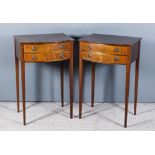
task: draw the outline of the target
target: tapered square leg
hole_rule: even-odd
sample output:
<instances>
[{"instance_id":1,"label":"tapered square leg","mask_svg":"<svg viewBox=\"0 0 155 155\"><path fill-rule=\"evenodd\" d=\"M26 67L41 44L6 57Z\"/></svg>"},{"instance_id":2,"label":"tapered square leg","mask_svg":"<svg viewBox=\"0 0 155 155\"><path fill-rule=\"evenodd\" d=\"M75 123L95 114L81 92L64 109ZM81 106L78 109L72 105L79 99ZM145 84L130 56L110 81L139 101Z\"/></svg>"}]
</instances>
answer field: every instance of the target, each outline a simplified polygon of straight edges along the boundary
<instances>
[{"instance_id":1,"label":"tapered square leg","mask_svg":"<svg viewBox=\"0 0 155 155\"><path fill-rule=\"evenodd\" d=\"M25 62L23 61L21 61L21 73L22 87L22 95L23 109L23 124L26 125L26 115L25 102Z\"/></svg>"},{"instance_id":2,"label":"tapered square leg","mask_svg":"<svg viewBox=\"0 0 155 155\"><path fill-rule=\"evenodd\" d=\"M139 41L139 45L138 58L136 59L135 66L135 86L134 99L134 115L136 115L137 111L137 102L138 90L138 86L139 72L139 67L140 53L140 43Z\"/></svg>"},{"instance_id":3,"label":"tapered square leg","mask_svg":"<svg viewBox=\"0 0 155 155\"><path fill-rule=\"evenodd\" d=\"M138 89L138 85L139 71L139 60L137 59L135 63L135 86L134 99L134 115L136 115L137 109L137 101Z\"/></svg>"},{"instance_id":4,"label":"tapered square leg","mask_svg":"<svg viewBox=\"0 0 155 155\"><path fill-rule=\"evenodd\" d=\"M73 42L71 42L71 54L69 62L69 73L70 73L69 77L70 81L69 79L70 83L70 117L72 120L73 116Z\"/></svg>"},{"instance_id":5,"label":"tapered square leg","mask_svg":"<svg viewBox=\"0 0 155 155\"><path fill-rule=\"evenodd\" d=\"M79 117L81 120L82 116L82 105L83 91L83 62L82 57L80 52L79 61Z\"/></svg>"},{"instance_id":6,"label":"tapered square leg","mask_svg":"<svg viewBox=\"0 0 155 155\"><path fill-rule=\"evenodd\" d=\"M126 80L125 84L126 82L125 87L125 112L124 127L126 128L127 127L127 123L128 111L128 104L129 94L130 80L130 63L128 62L126 66Z\"/></svg>"},{"instance_id":7,"label":"tapered square leg","mask_svg":"<svg viewBox=\"0 0 155 155\"><path fill-rule=\"evenodd\" d=\"M15 55L15 62L16 76L16 91L17 105L17 112L20 112L20 107L19 94L19 61L17 57Z\"/></svg>"},{"instance_id":8,"label":"tapered square leg","mask_svg":"<svg viewBox=\"0 0 155 155\"><path fill-rule=\"evenodd\" d=\"M95 80L95 63L92 62L92 73L91 86L91 107L94 107L94 94Z\"/></svg>"},{"instance_id":9,"label":"tapered square leg","mask_svg":"<svg viewBox=\"0 0 155 155\"><path fill-rule=\"evenodd\" d=\"M64 107L64 66L63 62L60 62L60 70L61 84L61 106Z\"/></svg>"}]
</instances>

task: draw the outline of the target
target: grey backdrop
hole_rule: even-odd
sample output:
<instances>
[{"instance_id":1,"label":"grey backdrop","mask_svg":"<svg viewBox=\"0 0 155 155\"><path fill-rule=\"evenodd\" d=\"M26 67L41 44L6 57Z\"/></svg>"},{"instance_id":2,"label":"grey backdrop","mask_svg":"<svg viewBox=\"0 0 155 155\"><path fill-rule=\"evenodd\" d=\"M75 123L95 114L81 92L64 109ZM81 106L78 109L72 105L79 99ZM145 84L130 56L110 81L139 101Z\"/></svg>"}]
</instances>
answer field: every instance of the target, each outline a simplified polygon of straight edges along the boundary
<instances>
[{"instance_id":1,"label":"grey backdrop","mask_svg":"<svg viewBox=\"0 0 155 155\"><path fill-rule=\"evenodd\" d=\"M92 33L99 33L121 35L129 36L142 37L140 65L139 92L139 102L155 102L155 51L154 47L155 43L155 24L109 24L0 24L0 101L16 101L15 84L15 77L14 54L13 35L24 34L56 33L62 32L72 36L79 36ZM60 101L60 76L59 63L42 63L38 64L26 64L26 95L27 101ZM125 66L104 65L98 64L96 67L96 74L95 97L95 102L124 102L125 75ZM90 102L90 82L91 78L90 73L90 63L86 63L84 71L84 98L85 102ZM76 48L74 55L75 60L74 73L74 101L78 103L78 49ZM69 99L68 74L68 67L66 62L65 65L65 100L68 101ZM134 84L134 69L135 65L133 64L131 70L130 97L130 102L134 101L133 100Z\"/></svg>"}]
</instances>

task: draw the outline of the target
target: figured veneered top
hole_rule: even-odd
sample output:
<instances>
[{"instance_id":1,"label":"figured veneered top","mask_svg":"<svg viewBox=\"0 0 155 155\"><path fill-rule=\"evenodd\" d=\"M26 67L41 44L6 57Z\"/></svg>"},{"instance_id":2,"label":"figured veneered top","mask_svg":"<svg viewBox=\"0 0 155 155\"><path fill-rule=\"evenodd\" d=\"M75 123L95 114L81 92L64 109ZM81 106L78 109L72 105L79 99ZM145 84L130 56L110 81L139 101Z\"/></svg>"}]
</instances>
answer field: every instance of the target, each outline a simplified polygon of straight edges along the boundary
<instances>
[{"instance_id":1,"label":"figured veneered top","mask_svg":"<svg viewBox=\"0 0 155 155\"><path fill-rule=\"evenodd\" d=\"M56 34L46 34L30 35L15 35L14 37L15 41L17 41L19 43L45 43L60 42L66 41L70 41L74 40L70 37L62 33L58 33Z\"/></svg>"},{"instance_id":2,"label":"figured veneered top","mask_svg":"<svg viewBox=\"0 0 155 155\"><path fill-rule=\"evenodd\" d=\"M88 35L81 38L80 41L84 41L92 43L108 44L111 45L120 45L131 46L136 43L140 41L142 39L140 38L133 37L121 36L112 35L96 34L90 34L92 35Z\"/></svg>"}]
</instances>

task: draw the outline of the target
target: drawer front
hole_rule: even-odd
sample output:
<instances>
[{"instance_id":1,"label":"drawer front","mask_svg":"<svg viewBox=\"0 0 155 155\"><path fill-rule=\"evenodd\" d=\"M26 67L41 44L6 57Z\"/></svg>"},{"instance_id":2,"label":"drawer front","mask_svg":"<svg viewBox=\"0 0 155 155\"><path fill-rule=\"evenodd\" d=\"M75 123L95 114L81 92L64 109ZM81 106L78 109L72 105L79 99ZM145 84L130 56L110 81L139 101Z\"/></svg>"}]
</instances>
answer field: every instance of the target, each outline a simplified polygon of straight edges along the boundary
<instances>
[{"instance_id":1,"label":"drawer front","mask_svg":"<svg viewBox=\"0 0 155 155\"><path fill-rule=\"evenodd\" d=\"M63 43L56 43L40 44L36 44L24 45L24 53L44 53L58 51L66 50L70 50L70 42L65 42Z\"/></svg>"},{"instance_id":2,"label":"drawer front","mask_svg":"<svg viewBox=\"0 0 155 155\"><path fill-rule=\"evenodd\" d=\"M24 54L24 61L29 62L46 62L57 61L66 60L70 58L70 53L69 51L65 51L65 52L49 53L44 53L28 54Z\"/></svg>"},{"instance_id":3,"label":"drawer front","mask_svg":"<svg viewBox=\"0 0 155 155\"><path fill-rule=\"evenodd\" d=\"M127 55L128 53L128 48L130 47L123 46L119 46L109 45L99 44L91 43L81 42L81 50L86 51L91 51L102 52L106 54L119 55Z\"/></svg>"},{"instance_id":4,"label":"drawer front","mask_svg":"<svg viewBox=\"0 0 155 155\"><path fill-rule=\"evenodd\" d=\"M128 57L126 56L110 55L99 52L97 53L98 52L94 53L92 51L92 53L84 51L82 51L82 59L94 62L97 62L107 64L126 64L128 60Z\"/></svg>"}]
</instances>

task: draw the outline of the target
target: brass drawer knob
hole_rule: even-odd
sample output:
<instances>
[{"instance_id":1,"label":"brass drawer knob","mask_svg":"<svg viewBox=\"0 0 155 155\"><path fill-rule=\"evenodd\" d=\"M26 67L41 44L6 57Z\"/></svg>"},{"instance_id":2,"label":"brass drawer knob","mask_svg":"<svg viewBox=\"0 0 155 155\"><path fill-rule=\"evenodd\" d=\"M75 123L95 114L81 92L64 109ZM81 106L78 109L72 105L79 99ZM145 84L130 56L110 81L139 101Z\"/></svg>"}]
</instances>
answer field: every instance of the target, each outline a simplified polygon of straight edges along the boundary
<instances>
[{"instance_id":1,"label":"brass drawer knob","mask_svg":"<svg viewBox=\"0 0 155 155\"><path fill-rule=\"evenodd\" d=\"M32 60L37 60L37 56L35 55L33 55L32 58Z\"/></svg>"},{"instance_id":2,"label":"brass drawer knob","mask_svg":"<svg viewBox=\"0 0 155 155\"><path fill-rule=\"evenodd\" d=\"M59 45L59 48L64 49L66 47L63 45Z\"/></svg>"},{"instance_id":3,"label":"brass drawer knob","mask_svg":"<svg viewBox=\"0 0 155 155\"><path fill-rule=\"evenodd\" d=\"M118 48L114 48L114 52L119 52L121 50Z\"/></svg>"},{"instance_id":4,"label":"brass drawer knob","mask_svg":"<svg viewBox=\"0 0 155 155\"><path fill-rule=\"evenodd\" d=\"M37 47L33 46L32 47L32 51L36 51L37 49Z\"/></svg>"},{"instance_id":5,"label":"brass drawer knob","mask_svg":"<svg viewBox=\"0 0 155 155\"><path fill-rule=\"evenodd\" d=\"M114 62L118 62L120 60L119 57L115 57L114 60Z\"/></svg>"},{"instance_id":6,"label":"brass drawer knob","mask_svg":"<svg viewBox=\"0 0 155 155\"><path fill-rule=\"evenodd\" d=\"M60 53L60 58L63 59L64 57L64 53Z\"/></svg>"},{"instance_id":7,"label":"brass drawer knob","mask_svg":"<svg viewBox=\"0 0 155 155\"><path fill-rule=\"evenodd\" d=\"M88 45L88 50L92 50L93 49L89 46Z\"/></svg>"},{"instance_id":8,"label":"brass drawer knob","mask_svg":"<svg viewBox=\"0 0 155 155\"><path fill-rule=\"evenodd\" d=\"M91 53L88 53L88 57L91 58L92 57Z\"/></svg>"}]
</instances>

